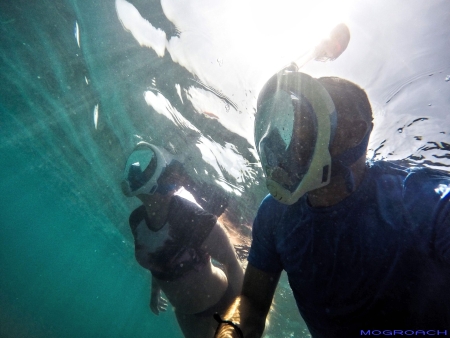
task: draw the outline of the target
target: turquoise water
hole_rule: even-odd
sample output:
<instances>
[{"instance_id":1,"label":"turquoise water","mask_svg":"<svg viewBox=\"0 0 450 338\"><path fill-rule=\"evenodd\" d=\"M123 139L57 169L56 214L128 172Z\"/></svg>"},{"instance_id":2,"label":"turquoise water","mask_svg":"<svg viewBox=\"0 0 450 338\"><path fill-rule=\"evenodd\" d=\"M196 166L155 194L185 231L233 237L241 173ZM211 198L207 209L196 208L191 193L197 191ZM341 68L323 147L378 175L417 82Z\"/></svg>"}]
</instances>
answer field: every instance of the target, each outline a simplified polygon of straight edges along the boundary
<instances>
[{"instance_id":1,"label":"turquoise water","mask_svg":"<svg viewBox=\"0 0 450 338\"><path fill-rule=\"evenodd\" d=\"M182 337L171 308L157 318L149 311L150 275L135 262L132 239L127 223L128 215L137 202L125 199L119 189L122 167L127 155L137 141L142 139L170 147L180 152L190 151L194 159L195 171L203 180L214 179L216 184L227 189L232 196L231 206L241 227L249 224L265 191L251 142L253 104L259 85L280 66L275 63L265 69L244 58L255 46L249 46L247 52L232 48L230 40L221 45L220 25L226 18L217 18L217 30L200 32L177 19L172 1L132 1L134 5L149 23L165 32L170 51L159 57L155 51L156 42L150 47L140 45L119 19L115 1L32 1L17 0L0 2L0 175L0 337ZM423 46L417 38L409 45L423 48L416 54L410 53L415 62L407 63L403 55L397 59L390 54L390 63L397 61L398 74L389 84L387 78L393 74L384 63L369 62L372 67L358 78L374 98L376 128L371 146L377 156L395 159L413 158L418 162L448 168L448 114L449 98L448 93L450 66L446 58L439 57L443 44L439 42L440 33L433 37L438 51ZM276 294L274 308L264 337L309 337L295 305L284 275ZM318 69L317 73L345 74L352 80L359 69L355 60L349 71L344 59ZM365 46L372 33L374 41L387 34L376 30L355 35L355 42ZM434 24L439 26L443 15L431 15L445 2L435 0L428 10ZM375 53L354 47L349 51L351 60L357 59L357 51L364 55L385 55L390 48ZM204 2L194 10L204 17L204 21L214 24L216 17L208 17L210 10ZM385 20L392 25L407 24L409 19L397 17ZM424 25L422 36L428 39L435 26ZM411 107L417 100L420 104L408 110L392 112L408 103ZM430 62L425 68L416 65L422 56ZM400 26L394 33L406 42ZM176 53L176 42L188 40ZM157 104L162 102L165 108L158 110ZM409 72L401 72L403 63ZM232 72L240 68L239 76Z\"/></svg>"},{"instance_id":2,"label":"turquoise water","mask_svg":"<svg viewBox=\"0 0 450 338\"><path fill-rule=\"evenodd\" d=\"M41 170L38 165L29 166L31 162L41 162L40 158L27 149L16 148L11 151L2 151L1 163L5 179L1 181L1 190L7 198L1 199L2 220L0 230L1 245L0 254L2 277L0 281L1 292L0 297L0 337L182 337L171 309L158 317L152 315L148 309L150 275L135 263L131 241L116 230L117 224L112 223L105 210L99 209L97 205L79 205L76 200L90 197L79 194L76 198L64 183L54 177L51 171ZM276 309L283 305L288 312L283 316L279 312L272 317L279 323L270 328L269 332L286 332L286 336L294 336L293 332L302 326L295 320L299 317L284 283L277 298ZM281 325L287 319L293 319L292 325Z\"/></svg>"},{"instance_id":3,"label":"turquoise water","mask_svg":"<svg viewBox=\"0 0 450 338\"><path fill-rule=\"evenodd\" d=\"M2 264L0 307L0 337L174 337L181 336L172 315L158 320L151 318L147 305L149 290L149 275L134 266L132 251L124 242L123 236L115 230L105 234L98 228L114 229L115 225L95 207L84 206L79 207L67 192L61 191L61 182L55 182L51 174L38 169L29 169L30 161L40 161L38 157L19 158L15 153L3 153L1 164L9 179L1 181L1 190L8 198L1 201L2 221L0 232L1 242L0 257Z\"/></svg>"},{"instance_id":4,"label":"turquoise water","mask_svg":"<svg viewBox=\"0 0 450 338\"><path fill-rule=\"evenodd\" d=\"M167 314L160 318L152 317L148 308L149 290L149 274L138 267L134 260L130 235L126 232L128 211L132 208L121 197L116 187L114 165L122 160L120 152L113 149L118 143L118 138L111 129L101 124L95 129L92 117L93 102L99 103L95 90L87 86L84 78L88 73L84 60L80 56L73 38L74 17L72 6L59 2L41 2L37 5L19 1L14 3L2 2L0 11L1 29L1 101L0 105L1 127L0 163L2 179L0 183L1 198L0 251L0 337L177 337L181 335L173 315Z\"/></svg>"},{"instance_id":5,"label":"turquoise water","mask_svg":"<svg viewBox=\"0 0 450 338\"><path fill-rule=\"evenodd\" d=\"M119 82L127 74L125 60L132 54L133 63L149 63L146 53L129 51L136 45L106 46L111 30L125 34L118 22L108 23L107 18L116 18L113 2L97 5L92 3L43 1L38 4L18 1L13 3L3 2L0 6L1 38L0 164L2 179L0 183L1 198L0 249L0 337L182 337L171 308L157 318L149 311L150 275L135 262L132 240L127 223L128 216L136 202L127 200L121 195L119 186L121 171L127 152L138 139L133 135L152 135L155 139L161 127L170 128L167 122L143 121L147 113L134 90L145 87L139 80L147 83L147 77L157 65L150 66L147 74L141 74L135 67L127 72L136 74L132 82ZM83 50L78 47L74 34L75 21L92 33L82 35ZM99 105L99 117L96 125L93 112ZM184 71L173 67L174 73ZM274 324L273 329L280 332L280 328ZM120 64L125 64L121 72Z\"/></svg>"}]
</instances>

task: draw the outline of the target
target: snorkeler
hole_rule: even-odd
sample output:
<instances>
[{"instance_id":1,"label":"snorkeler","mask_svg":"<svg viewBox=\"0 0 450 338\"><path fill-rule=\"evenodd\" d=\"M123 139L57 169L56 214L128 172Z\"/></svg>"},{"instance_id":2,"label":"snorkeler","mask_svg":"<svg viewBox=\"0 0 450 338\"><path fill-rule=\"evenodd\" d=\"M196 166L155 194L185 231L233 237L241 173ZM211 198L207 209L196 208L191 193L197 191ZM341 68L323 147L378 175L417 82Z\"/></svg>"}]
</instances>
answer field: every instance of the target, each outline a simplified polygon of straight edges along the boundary
<instances>
[{"instance_id":1,"label":"snorkeler","mask_svg":"<svg viewBox=\"0 0 450 338\"><path fill-rule=\"evenodd\" d=\"M164 149L145 142L140 142L129 157L125 169L122 190L127 197L134 196L141 200L142 205L131 213L129 221L135 242L135 257L139 264L150 271L152 275L150 306L153 313L158 314L166 309L167 302L160 296L162 290L175 310L176 317L184 336L188 338L213 337L216 325L213 315L217 312L222 313L241 290L243 271L232 246L224 230L217 222L216 216L203 210L200 206L177 195L176 192L180 186L179 168L181 164L175 160ZM219 264L220 268L212 264L211 257Z\"/></svg>"},{"instance_id":2,"label":"snorkeler","mask_svg":"<svg viewBox=\"0 0 450 338\"><path fill-rule=\"evenodd\" d=\"M270 194L262 201L252 227L252 242L241 294L223 317L217 316L219 324L216 337L261 337L265 328L265 323L282 270L286 272L299 310L313 338L349 338L367 335L395 335L395 331L407 335L447 335L450 323L450 173L426 168L407 168L388 161L366 162L366 152L372 128L372 110L366 93L358 86L344 79L333 77L315 79L297 71L284 71L271 77L259 94L255 122L255 143L266 178L266 184Z\"/></svg>"}]
</instances>

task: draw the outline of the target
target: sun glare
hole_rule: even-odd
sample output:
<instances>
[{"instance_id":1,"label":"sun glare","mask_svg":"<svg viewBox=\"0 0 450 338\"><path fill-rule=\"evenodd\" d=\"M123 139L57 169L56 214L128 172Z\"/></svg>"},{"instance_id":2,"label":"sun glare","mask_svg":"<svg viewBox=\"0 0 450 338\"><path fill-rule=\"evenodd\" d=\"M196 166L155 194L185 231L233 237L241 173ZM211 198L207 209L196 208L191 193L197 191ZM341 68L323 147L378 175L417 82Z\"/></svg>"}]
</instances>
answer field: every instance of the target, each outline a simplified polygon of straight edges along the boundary
<instances>
[{"instance_id":1,"label":"sun glare","mask_svg":"<svg viewBox=\"0 0 450 338\"><path fill-rule=\"evenodd\" d=\"M327 38L334 27L341 23L345 23L351 4L355 0L345 0L341 1L327 0L289 1L285 0L276 2L260 1L252 3L247 2L236 10L235 27L231 29L234 37L238 36L239 32L246 32L247 38L242 40L242 45L246 44L246 49L258 54L255 60L260 59L267 66L268 62L273 62L277 64L281 62L289 62L306 58L322 40Z\"/></svg>"}]
</instances>

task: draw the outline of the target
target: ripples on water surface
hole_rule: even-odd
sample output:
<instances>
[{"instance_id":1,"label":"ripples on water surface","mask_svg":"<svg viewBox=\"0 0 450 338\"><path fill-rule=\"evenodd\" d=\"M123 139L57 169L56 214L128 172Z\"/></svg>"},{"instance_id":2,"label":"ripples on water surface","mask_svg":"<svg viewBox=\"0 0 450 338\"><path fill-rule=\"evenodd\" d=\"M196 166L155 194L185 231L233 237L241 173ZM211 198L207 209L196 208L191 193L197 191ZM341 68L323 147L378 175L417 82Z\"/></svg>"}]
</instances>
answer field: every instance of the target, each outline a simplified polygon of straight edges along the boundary
<instances>
[{"instance_id":1,"label":"ripples on water surface","mask_svg":"<svg viewBox=\"0 0 450 338\"><path fill-rule=\"evenodd\" d=\"M314 76L338 75L356 82L368 91L375 111L375 128L370 143L369 157L405 161L413 165L427 165L448 170L450 145L449 132L450 83L448 2L435 0L423 4L406 1L366 4L348 1L339 11L332 4L282 1L275 5L235 1L131 1L32 1L2 1L0 5L0 77L1 179L0 278L0 337L181 337L173 315L169 313L154 318L148 309L149 275L134 262L132 241L126 218L136 202L124 199L119 189L122 166L129 152L140 139L164 146L173 152L191 157L189 168L197 178L220 186L232 196L230 206L238 232L248 241L249 225L265 190L252 140L255 101L259 89L269 76L295 58L302 64L308 60L308 52L334 24L346 20L352 35L348 50L333 63L309 62L302 69ZM287 282L282 280L266 337L307 337L307 332L296 310ZM326 20L307 20L316 13Z\"/></svg>"}]
</instances>

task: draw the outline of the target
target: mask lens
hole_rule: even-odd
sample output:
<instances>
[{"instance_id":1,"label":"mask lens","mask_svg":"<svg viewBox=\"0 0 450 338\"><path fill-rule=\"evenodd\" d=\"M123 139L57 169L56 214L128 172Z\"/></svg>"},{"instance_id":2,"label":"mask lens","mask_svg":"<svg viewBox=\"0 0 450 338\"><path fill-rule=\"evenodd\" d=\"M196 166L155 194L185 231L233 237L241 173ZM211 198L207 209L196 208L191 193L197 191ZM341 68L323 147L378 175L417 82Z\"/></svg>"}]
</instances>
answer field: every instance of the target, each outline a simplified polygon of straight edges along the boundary
<instances>
[{"instance_id":1,"label":"mask lens","mask_svg":"<svg viewBox=\"0 0 450 338\"><path fill-rule=\"evenodd\" d=\"M125 178L129 183L130 188L132 193L145 185L155 173L157 166L157 159L156 155L152 149L148 148L138 148L132 153L128 159L125 170Z\"/></svg>"},{"instance_id":2,"label":"mask lens","mask_svg":"<svg viewBox=\"0 0 450 338\"><path fill-rule=\"evenodd\" d=\"M255 123L255 139L266 176L292 192L296 189L307 172L311 163L317 138L317 118L311 105L305 97L296 95L279 89L274 95L263 103L258 111Z\"/></svg>"}]
</instances>

